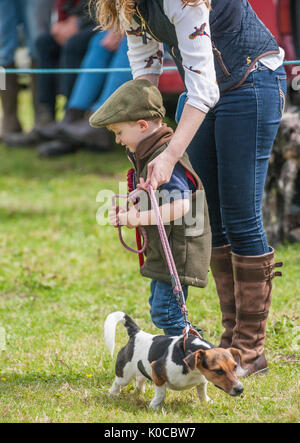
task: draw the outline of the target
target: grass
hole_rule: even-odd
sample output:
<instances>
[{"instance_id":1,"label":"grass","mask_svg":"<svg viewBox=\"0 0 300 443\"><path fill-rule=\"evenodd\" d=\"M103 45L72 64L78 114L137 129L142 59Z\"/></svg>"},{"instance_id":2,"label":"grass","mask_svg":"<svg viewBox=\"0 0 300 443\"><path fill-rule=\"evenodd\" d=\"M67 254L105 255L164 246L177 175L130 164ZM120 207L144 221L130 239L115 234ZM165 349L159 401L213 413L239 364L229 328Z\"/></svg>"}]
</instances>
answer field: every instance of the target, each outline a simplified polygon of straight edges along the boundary
<instances>
[{"instance_id":1,"label":"grass","mask_svg":"<svg viewBox=\"0 0 300 443\"><path fill-rule=\"evenodd\" d=\"M96 213L100 204L96 202L97 193L102 189L117 190L118 182L126 177L128 163L121 149L105 155L83 152L57 160L39 160L34 149L9 149L0 144L0 329L0 418L0 422L65 422L140 423L271 422L299 422L299 359L300 337L299 314L300 276L299 270L300 245L284 245L276 250L277 258L284 261L284 278L274 280L274 297L268 323L266 349L271 371L265 376L246 379L244 394L239 398L231 398L210 385L207 390L214 403L199 406L195 390L180 392L168 391L164 413L149 411L147 407L154 393L153 385L147 382L145 395L133 393L134 385L127 386L118 399L108 398L108 392L113 380L113 363L103 341L103 325L106 315L115 310L122 310L132 316L145 331L157 333L157 329L152 325L148 311L149 281L139 276L137 257L121 248L115 228L99 226L96 222ZM192 321L206 330L205 337L216 344L221 334L220 315L214 284L210 276L208 287L202 290L192 288L188 305ZM118 326L117 349L127 341L124 327ZM21 101L24 111L29 107L26 93Z\"/></svg>"}]
</instances>

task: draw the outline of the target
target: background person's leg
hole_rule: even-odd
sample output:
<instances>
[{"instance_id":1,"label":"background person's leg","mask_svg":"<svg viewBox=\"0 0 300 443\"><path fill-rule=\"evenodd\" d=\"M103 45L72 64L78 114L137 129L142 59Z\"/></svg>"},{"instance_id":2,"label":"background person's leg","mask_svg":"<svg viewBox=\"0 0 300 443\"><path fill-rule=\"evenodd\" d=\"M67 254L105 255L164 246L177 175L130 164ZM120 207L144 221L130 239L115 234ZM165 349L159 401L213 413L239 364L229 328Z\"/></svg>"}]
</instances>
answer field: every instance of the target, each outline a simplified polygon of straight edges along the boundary
<instances>
[{"instance_id":1,"label":"background person's leg","mask_svg":"<svg viewBox=\"0 0 300 443\"><path fill-rule=\"evenodd\" d=\"M0 66L6 68L14 68L14 59L15 51L19 45L17 27L19 20L19 15L17 7L17 0L0 0ZM6 75L6 90L1 90L0 94L3 114L0 133L0 136L5 136L12 132L18 132L22 130L17 115L17 107L18 89L17 76L14 74Z\"/></svg>"},{"instance_id":2,"label":"background person's leg","mask_svg":"<svg viewBox=\"0 0 300 443\"><path fill-rule=\"evenodd\" d=\"M36 46L36 42L39 36L46 33L49 33L51 20L51 16L54 4L53 0L22 0L23 6L23 19L26 41L29 51L31 57L35 61L37 57Z\"/></svg>"},{"instance_id":3,"label":"background person's leg","mask_svg":"<svg viewBox=\"0 0 300 443\"><path fill-rule=\"evenodd\" d=\"M101 93L98 99L91 108L92 112L96 111L113 93L118 88L127 81L132 80L132 75L130 71L126 72L110 73L106 76L104 85ZM124 37L117 51L113 55L111 62L109 66L111 69L120 68L130 68L130 66L127 54L128 48L127 43L127 39Z\"/></svg>"},{"instance_id":4,"label":"background person's leg","mask_svg":"<svg viewBox=\"0 0 300 443\"><path fill-rule=\"evenodd\" d=\"M31 67L35 69L37 56L36 42L39 36L45 33L49 33L52 9L53 9L53 0L18 0L18 7L25 33L26 42L31 60ZM31 76L31 83L32 101L34 109L35 122L32 130L28 132L9 133L5 138L5 143L10 146L16 146L20 147L27 146L35 146L39 142L39 137L36 131L36 127L42 127L53 121L53 114L49 111L47 107L39 103L39 90L38 85L39 79L39 75L33 74Z\"/></svg>"},{"instance_id":5,"label":"background person's leg","mask_svg":"<svg viewBox=\"0 0 300 443\"><path fill-rule=\"evenodd\" d=\"M131 71L123 73L89 74L82 74L76 82L75 89L68 104L67 113L73 109L90 109L92 112L100 107L115 91L120 86L127 81L132 80ZM61 138L70 142L77 143L86 143L94 149L99 151L112 149L114 145L113 138L110 132L105 128L92 128L89 124L88 118L84 115L79 121L69 122L61 127ZM124 37L117 51L111 52L101 46L101 41L105 36L106 33L102 33L98 38L92 41L91 53L87 55L84 64L87 67L92 67L129 68L129 62L127 54L127 41ZM96 97L98 100L94 103ZM84 95L81 91L85 91ZM92 66L88 65L89 62Z\"/></svg>"},{"instance_id":6,"label":"background person's leg","mask_svg":"<svg viewBox=\"0 0 300 443\"><path fill-rule=\"evenodd\" d=\"M82 62L87 50L90 40L94 34L94 30L93 32L92 29L85 29L76 34L67 40L67 42L62 46L60 62L60 68L65 69L75 68L80 68ZM60 93L62 94L69 100L76 80L79 74L66 74L60 76Z\"/></svg>"},{"instance_id":7,"label":"background person's leg","mask_svg":"<svg viewBox=\"0 0 300 443\"><path fill-rule=\"evenodd\" d=\"M106 73L91 74L83 73L78 76L69 101L66 108L74 108L86 110L90 109L92 105L100 95L104 85L107 75ZM91 69L98 68L105 68L109 67L114 54L113 52L107 50L105 47L101 46L101 42L107 34L107 32L100 32L94 35L90 41L87 52L80 67L84 69L91 68Z\"/></svg>"},{"instance_id":8,"label":"background person's leg","mask_svg":"<svg viewBox=\"0 0 300 443\"><path fill-rule=\"evenodd\" d=\"M55 69L59 67L59 63L61 51L61 48L49 33L47 33L39 36L36 42L37 54L37 66L41 69ZM42 74L39 79L39 103L48 108L54 119L55 115L55 110L56 98L58 91L58 80L57 75L51 74Z\"/></svg>"}]
</instances>

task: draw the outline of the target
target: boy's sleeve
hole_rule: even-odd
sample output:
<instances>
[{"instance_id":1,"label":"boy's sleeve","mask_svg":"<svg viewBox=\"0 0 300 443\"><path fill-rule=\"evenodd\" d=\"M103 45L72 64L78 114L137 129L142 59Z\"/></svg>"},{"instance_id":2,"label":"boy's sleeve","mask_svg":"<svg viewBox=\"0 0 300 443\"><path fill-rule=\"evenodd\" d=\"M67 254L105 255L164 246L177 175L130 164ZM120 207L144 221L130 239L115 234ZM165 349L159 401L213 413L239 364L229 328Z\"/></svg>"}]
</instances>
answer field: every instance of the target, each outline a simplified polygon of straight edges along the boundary
<instances>
[{"instance_id":1,"label":"boy's sleeve","mask_svg":"<svg viewBox=\"0 0 300 443\"><path fill-rule=\"evenodd\" d=\"M175 166L169 182L160 186L159 190L161 195L160 196L161 200L160 203L163 204L169 203L175 200L182 199L189 199L191 194L191 193L195 192L196 189L192 182L188 179L183 167L179 162Z\"/></svg>"}]
</instances>

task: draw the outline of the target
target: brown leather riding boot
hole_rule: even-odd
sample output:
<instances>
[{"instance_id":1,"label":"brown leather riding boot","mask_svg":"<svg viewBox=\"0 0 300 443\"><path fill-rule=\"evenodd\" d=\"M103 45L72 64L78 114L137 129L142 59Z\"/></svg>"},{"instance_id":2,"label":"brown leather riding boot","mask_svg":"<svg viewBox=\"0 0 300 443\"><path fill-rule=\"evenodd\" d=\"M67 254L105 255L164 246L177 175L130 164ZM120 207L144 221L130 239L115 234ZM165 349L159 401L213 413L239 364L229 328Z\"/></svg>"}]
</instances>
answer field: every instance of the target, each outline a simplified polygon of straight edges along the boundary
<instances>
[{"instance_id":1,"label":"brown leather riding boot","mask_svg":"<svg viewBox=\"0 0 300 443\"><path fill-rule=\"evenodd\" d=\"M281 272L274 272L274 268L282 266L282 263L274 263L274 251L272 248L270 253L259 256L240 256L232 253L232 259L234 278L236 307L237 311L236 325L233 332L232 347L239 349L242 353L243 361L241 362L244 370L244 377L254 374L266 372L268 367L264 352L265 337L266 331L267 319L272 298L272 279L276 276L282 276Z\"/></svg>"},{"instance_id":2,"label":"brown leather riding boot","mask_svg":"<svg viewBox=\"0 0 300 443\"><path fill-rule=\"evenodd\" d=\"M17 115L18 97L18 89L17 74L7 74L6 77L6 89L1 91L0 92L0 99L1 97L3 115L2 122L0 130L1 137L2 137L9 133L14 132L21 132L22 129ZM14 64L9 66L6 66L6 68L15 68Z\"/></svg>"},{"instance_id":3,"label":"brown leather riding boot","mask_svg":"<svg viewBox=\"0 0 300 443\"><path fill-rule=\"evenodd\" d=\"M225 245L225 246L213 248L211 258L211 269L216 285L216 287L220 302L220 307L222 314L222 324L225 330L222 335L219 347L226 348L231 347L233 332L236 322L236 313L234 291L234 284L231 254L231 245Z\"/></svg>"}]
</instances>

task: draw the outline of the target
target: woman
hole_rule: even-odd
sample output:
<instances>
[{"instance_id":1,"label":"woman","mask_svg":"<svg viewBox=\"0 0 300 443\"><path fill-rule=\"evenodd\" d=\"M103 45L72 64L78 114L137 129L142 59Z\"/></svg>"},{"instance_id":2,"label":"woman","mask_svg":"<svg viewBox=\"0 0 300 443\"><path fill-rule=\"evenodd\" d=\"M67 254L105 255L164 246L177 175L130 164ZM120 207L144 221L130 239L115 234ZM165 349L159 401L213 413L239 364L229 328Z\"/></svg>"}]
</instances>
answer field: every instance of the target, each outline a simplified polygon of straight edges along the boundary
<instances>
[{"instance_id":1,"label":"woman","mask_svg":"<svg viewBox=\"0 0 300 443\"><path fill-rule=\"evenodd\" d=\"M168 46L184 80L187 91L187 97L176 132L168 148L148 166L148 180L154 188L168 181L174 166L187 148L193 166L203 182L207 195L213 239L211 266L216 283L222 314L222 323L225 328L220 345L224 347L236 347L242 351L245 375L266 371L268 367L264 352L266 323L271 300L272 278L280 273L274 273L274 250L268 246L262 222L261 204L269 157L281 118L285 102L286 78L282 65L284 54L271 34L257 17L247 0L119 0L98 0L98 19L103 28L124 28L127 34L130 61L134 78L147 78L157 85L162 68L162 42Z\"/></svg>"}]
</instances>

